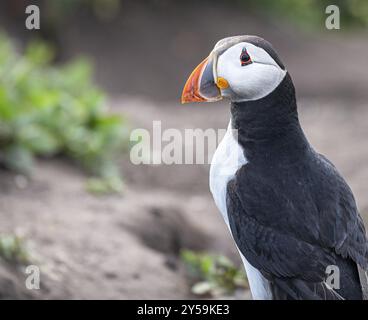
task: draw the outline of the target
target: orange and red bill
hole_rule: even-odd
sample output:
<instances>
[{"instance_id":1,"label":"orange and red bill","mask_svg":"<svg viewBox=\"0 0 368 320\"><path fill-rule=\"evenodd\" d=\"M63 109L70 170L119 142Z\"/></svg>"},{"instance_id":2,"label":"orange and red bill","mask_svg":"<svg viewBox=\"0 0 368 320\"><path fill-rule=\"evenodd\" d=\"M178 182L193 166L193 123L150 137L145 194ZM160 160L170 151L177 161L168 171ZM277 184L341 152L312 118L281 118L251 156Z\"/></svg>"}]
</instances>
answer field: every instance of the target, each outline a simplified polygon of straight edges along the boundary
<instances>
[{"instance_id":1,"label":"orange and red bill","mask_svg":"<svg viewBox=\"0 0 368 320\"><path fill-rule=\"evenodd\" d=\"M220 90L216 83L214 73L214 65L215 57L212 55L203 60L194 70L189 77L185 84L182 94L181 101L182 103L199 102L210 102L219 100L222 98Z\"/></svg>"}]
</instances>

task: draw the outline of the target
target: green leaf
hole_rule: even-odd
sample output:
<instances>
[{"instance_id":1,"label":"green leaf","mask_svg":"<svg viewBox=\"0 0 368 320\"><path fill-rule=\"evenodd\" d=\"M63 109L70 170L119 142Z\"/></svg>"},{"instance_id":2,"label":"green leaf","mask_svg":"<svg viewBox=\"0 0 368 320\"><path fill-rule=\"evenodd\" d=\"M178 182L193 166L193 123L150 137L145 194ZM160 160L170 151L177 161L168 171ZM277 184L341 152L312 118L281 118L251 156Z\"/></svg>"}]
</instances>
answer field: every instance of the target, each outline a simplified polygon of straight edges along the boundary
<instances>
[{"instance_id":1,"label":"green leaf","mask_svg":"<svg viewBox=\"0 0 368 320\"><path fill-rule=\"evenodd\" d=\"M211 283L204 281L200 282L199 282L192 286L191 290L193 294L198 295L205 295L211 293L212 289L213 291L213 286Z\"/></svg>"},{"instance_id":2,"label":"green leaf","mask_svg":"<svg viewBox=\"0 0 368 320\"><path fill-rule=\"evenodd\" d=\"M52 60L54 56L54 52L52 48L44 42L38 41L32 41L27 47L26 49L25 56L29 61L31 63L37 65L45 65L52 61Z\"/></svg>"},{"instance_id":3,"label":"green leaf","mask_svg":"<svg viewBox=\"0 0 368 320\"><path fill-rule=\"evenodd\" d=\"M227 257L220 255L215 255L202 252L196 252L189 250L182 250L180 255L182 260L185 264L190 275L194 281L194 285L192 288L192 292L199 295L208 294L213 296L217 296L225 294L232 294L238 289L244 289L248 287L248 285L245 273L242 268L238 269Z\"/></svg>"},{"instance_id":4,"label":"green leaf","mask_svg":"<svg viewBox=\"0 0 368 320\"><path fill-rule=\"evenodd\" d=\"M0 235L0 257L7 261L11 263L18 264L22 264L24 265L28 263L30 259L25 246L23 239L15 235Z\"/></svg>"},{"instance_id":5,"label":"green leaf","mask_svg":"<svg viewBox=\"0 0 368 320\"><path fill-rule=\"evenodd\" d=\"M39 154L46 155L50 155L54 154L58 151L60 147L60 143L55 136L51 134L48 130L42 127L32 124L22 127L18 133L18 139L20 143L34 153Z\"/></svg>"},{"instance_id":6,"label":"green leaf","mask_svg":"<svg viewBox=\"0 0 368 320\"><path fill-rule=\"evenodd\" d=\"M116 178L90 178L87 182L86 187L87 191L93 194L100 195L110 194L115 193L122 193L124 188L124 186L122 180L118 177L114 177Z\"/></svg>"}]
</instances>

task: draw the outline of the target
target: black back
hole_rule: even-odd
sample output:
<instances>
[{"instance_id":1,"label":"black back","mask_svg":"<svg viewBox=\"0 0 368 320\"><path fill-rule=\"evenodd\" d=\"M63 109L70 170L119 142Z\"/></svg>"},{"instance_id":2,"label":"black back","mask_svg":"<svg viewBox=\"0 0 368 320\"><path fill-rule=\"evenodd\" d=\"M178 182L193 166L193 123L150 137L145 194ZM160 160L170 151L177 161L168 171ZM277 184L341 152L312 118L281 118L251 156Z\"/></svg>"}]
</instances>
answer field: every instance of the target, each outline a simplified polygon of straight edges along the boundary
<instances>
[{"instance_id":1,"label":"black back","mask_svg":"<svg viewBox=\"0 0 368 320\"><path fill-rule=\"evenodd\" d=\"M358 212L352 192L334 166L324 157L315 152L308 142L299 123L294 88L291 78L288 73L276 90L266 97L255 101L232 103L231 110L233 127L238 130L238 140L249 162L238 170L234 179L228 183L227 203L230 226L235 240L240 250L249 262L271 280L276 296L290 298L330 298L323 283L327 265L338 265L341 272L341 289L336 292L346 299L360 299L362 295L356 264L366 270L368 266L368 247L363 222ZM331 296L336 297L334 291Z\"/></svg>"}]
</instances>

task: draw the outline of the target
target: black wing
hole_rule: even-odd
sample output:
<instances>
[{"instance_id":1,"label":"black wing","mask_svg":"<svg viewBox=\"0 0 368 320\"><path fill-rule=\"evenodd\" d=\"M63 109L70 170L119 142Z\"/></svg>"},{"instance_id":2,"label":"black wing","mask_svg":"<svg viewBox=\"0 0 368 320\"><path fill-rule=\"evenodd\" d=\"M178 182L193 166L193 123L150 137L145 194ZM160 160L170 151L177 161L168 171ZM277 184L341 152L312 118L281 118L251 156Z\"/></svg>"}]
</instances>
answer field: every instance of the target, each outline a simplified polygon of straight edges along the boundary
<instances>
[{"instance_id":1,"label":"black wing","mask_svg":"<svg viewBox=\"0 0 368 320\"><path fill-rule=\"evenodd\" d=\"M253 266L264 273L282 278L291 278L296 277L313 282L322 282L325 276L325 271L328 265L334 264L335 260L333 256L329 251L287 234L274 228L262 224L244 210L238 195L235 181L233 180L228 184L227 205L230 225L233 236L241 252Z\"/></svg>"}]
</instances>

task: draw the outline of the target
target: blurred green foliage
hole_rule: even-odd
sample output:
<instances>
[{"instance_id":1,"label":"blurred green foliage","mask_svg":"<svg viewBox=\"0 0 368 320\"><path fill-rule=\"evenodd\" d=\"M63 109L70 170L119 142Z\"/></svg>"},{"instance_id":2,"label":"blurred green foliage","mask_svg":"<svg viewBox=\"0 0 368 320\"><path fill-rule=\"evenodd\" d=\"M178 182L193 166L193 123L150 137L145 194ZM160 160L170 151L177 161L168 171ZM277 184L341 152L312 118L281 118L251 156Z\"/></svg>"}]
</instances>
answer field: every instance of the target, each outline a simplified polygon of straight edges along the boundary
<instances>
[{"instance_id":1,"label":"blurred green foliage","mask_svg":"<svg viewBox=\"0 0 368 320\"><path fill-rule=\"evenodd\" d=\"M328 5L336 5L340 8L341 18L341 24L345 27L366 27L368 24L368 1L364 0L289 0L233 0L228 2L230 6L235 2L247 8L252 8L269 15L275 15L284 16L297 23L306 26L319 26L323 25L326 17L325 10ZM117 16L120 8L124 6L124 0L59 0L55 1L44 1L50 21L57 21L68 14L81 8L90 10L98 19L109 20ZM170 1L158 0L142 0L141 2L151 6L157 6L161 7L167 5ZM193 1L189 5L195 6L197 2Z\"/></svg>"},{"instance_id":2,"label":"blurred green foliage","mask_svg":"<svg viewBox=\"0 0 368 320\"><path fill-rule=\"evenodd\" d=\"M14 235L0 235L0 258L10 263L15 264L20 264L24 265L29 263L30 259L25 246L23 239L18 236Z\"/></svg>"},{"instance_id":3,"label":"blurred green foliage","mask_svg":"<svg viewBox=\"0 0 368 320\"><path fill-rule=\"evenodd\" d=\"M52 58L52 50L44 44L33 42L26 49L23 55L18 54L11 42L4 34L0 34L0 162L8 168L28 175L32 168L32 164L35 156L47 156L62 155L74 160L85 168L93 175L106 179L116 180L119 175L119 171L116 164L116 158L128 143L128 131L124 118L106 113L103 94L91 84L91 65L85 60L79 60L60 67L51 66L49 62Z\"/></svg>"},{"instance_id":4,"label":"blurred green foliage","mask_svg":"<svg viewBox=\"0 0 368 320\"><path fill-rule=\"evenodd\" d=\"M243 289L248 288L248 283L244 271L238 268L227 258L225 256L191 251L192 250L183 250L181 253L181 259L185 264L189 273L194 278L195 282L192 288L192 292L197 295L204 295L217 296L233 294L236 289Z\"/></svg>"},{"instance_id":5,"label":"blurred green foliage","mask_svg":"<svg viewBox=\"0 0 368 320\"><path fill-rule=\"evenodd\" d=\"M317 27L324 26L326 15L325 10L328 5L336 5L340 8L341 26L342 30L347 27L364 27L368 26L368 1L364 0L302 0L298 1L292 0L236 0L242 5L255 7L267 14L286 16L288 19L305 26L312 26Z\"/></svg>"}]
</instances>

